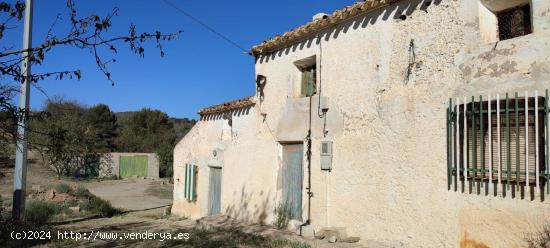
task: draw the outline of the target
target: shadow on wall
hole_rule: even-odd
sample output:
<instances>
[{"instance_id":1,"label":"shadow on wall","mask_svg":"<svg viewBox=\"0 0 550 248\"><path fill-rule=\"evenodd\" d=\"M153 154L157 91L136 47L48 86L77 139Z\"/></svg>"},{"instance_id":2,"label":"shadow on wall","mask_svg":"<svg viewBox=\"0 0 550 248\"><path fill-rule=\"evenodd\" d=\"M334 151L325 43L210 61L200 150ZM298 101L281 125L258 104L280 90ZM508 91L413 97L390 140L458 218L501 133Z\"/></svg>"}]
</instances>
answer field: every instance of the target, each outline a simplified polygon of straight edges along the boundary
<instances>
[{"instance_id":1,"label":"shadow on wall","mask_svg":"<svg viewBox=\"0 0 550 248\"><path fill-rule=\"evenodd\" d=\"M256 63L266 63L273 60L277 57L281 57L283 54L288 55L291 51L294 52L298 49L310 48L314 41L317 46L320 43L323 36L325 41L333 39L337 39L341 33L347 33L351 27L355 30L362 28L366 28L369 24L373 25L379 20L380 16L384 22L391 18L405 21L408 17L416 11L423 11L427 13L429 12L429 7L433 5L439 5L443 0L412 0L410 1L404 1L384 7L380 10L375 10L366 14L360 15L326 30L322 32L315 38L313 34L307 38L301 39L286 47L275 52L256 57Z\"/></svg>"},{"instance_id":2,"label":"shadow on wall","mask_svg":"<svg viewBox=\"0 0 550 248\"><path fill-rule=\"evenodd\" d=\"M236 116L247 115L251 112L250 111L253 106L246 106L248 107L244 107L218 113L204 115L200 117L200 121L213 121L223 119L225 114L229 112L230 116Z\"/></svg>"},{"instance_id":3,"label":"shadow on wall","mask_svg":"<svg viewBox=\"0 0 550 248\"><path fill-rule=\"evenodd\" d=\"M257 223L264 225L267 224L266 221L269 211L274 211L274 209L268 209L272 200L271 197L271 192L265 193L262 189L256 196L254 192L247 192L244 186L243 186L240 193L240 196L237 196L238 192L233 192L233 199L239 199L238 203L228 205L224 210L225 214L233 218L241 220L248 222ZM253 197L260 198L260 203L254 204L252 207L250 204Z\"/></svg>"}]
</instances>

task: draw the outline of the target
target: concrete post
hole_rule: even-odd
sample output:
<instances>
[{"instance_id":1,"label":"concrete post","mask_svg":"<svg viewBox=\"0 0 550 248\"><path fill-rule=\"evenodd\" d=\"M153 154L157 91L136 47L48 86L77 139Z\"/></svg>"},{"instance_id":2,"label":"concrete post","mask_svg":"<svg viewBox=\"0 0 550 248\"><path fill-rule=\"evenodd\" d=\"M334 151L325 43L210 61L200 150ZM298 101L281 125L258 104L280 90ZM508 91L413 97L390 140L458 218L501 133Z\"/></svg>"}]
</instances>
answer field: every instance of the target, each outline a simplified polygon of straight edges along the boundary
<instances>
[{"instance_id":1,"label":"concrete post","mask_svg":"<svg viewBox=\"0 0 550 248\"><path fill-rule=\"evenodd\" d=\"M27 165L27 126L29 110L29 104L31 67L29 59L30 52L23 52L24 59L21 66L22 74L23 78L22 79L20 96L19 101L19 109L21 114L18 120L17 133L16 160L14 175L13 203L12 214L12 218L15 220L21 220L24 214L25 204L26 181ZM33 0L26 0L23 43L23 49L26 50L32 47L32 24Z\"/></svg>"}]
</instances>

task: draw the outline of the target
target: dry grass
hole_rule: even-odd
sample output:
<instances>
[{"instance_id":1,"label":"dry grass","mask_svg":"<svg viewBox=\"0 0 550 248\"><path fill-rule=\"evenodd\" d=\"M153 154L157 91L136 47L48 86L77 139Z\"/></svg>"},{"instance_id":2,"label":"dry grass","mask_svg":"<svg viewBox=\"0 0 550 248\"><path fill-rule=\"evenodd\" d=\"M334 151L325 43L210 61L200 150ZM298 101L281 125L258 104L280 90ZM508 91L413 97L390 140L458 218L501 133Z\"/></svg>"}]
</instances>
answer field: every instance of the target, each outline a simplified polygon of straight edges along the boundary
<instances>
[{"instance_id":1,"label":"dry grass","mask_svg":"<svg viewBox=\"0 0 550 248\"><path fill-rule=\"evenodd\" d=\"M275 237L268 237L245 232L240 228L234 227L230 228L202 228L180 229L172 234L177 235L180 233L189 233L189 240L169 240L165 241L165 246L172 246L185 245L185 247L199 247L203 248L226 247L254 247L277 248L311 248L308 244L287 239L281 236Z\"/></svg>"}]
</instances>

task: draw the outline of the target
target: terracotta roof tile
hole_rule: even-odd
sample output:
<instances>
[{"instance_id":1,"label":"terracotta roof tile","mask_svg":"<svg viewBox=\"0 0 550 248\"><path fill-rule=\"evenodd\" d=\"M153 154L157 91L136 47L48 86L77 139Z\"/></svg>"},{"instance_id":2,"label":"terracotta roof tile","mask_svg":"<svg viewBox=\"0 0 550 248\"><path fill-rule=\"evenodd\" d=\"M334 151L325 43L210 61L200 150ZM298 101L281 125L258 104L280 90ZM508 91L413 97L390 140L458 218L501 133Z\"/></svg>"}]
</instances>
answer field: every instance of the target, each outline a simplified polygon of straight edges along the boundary
<instances>
[{"instance_id":1,"label":"terracotta roof tile","mask_svg":"<svg viewBox=\"0 0 550 248\"><path fill-rule=\"evenodd\" d=\"M255 105L254 96L249 96L247 97L231 101L201 109L198 113L202 116L212 114L229 111L232 110L245 107L251 106Z\"/></svg>"},{"instance_id":2,"label":"terracotta roof tile","mask_svg":"<svg viewBox=\"0 0 550 248\"><path fill-rule=\"evenodd\" d=\"M254 46L251 50L254 55L258 55L268 53L280 47L304 38L307 36L314 34L332 25L336 25L341 22L376 9L390 5L401 0L369 0L355 3L340 10L336 10L329 16L327 18L315 20L292 30L287 32L282 35L277 35L270 39L263 42L262 44Z\"/></svg>"}]
</instances>

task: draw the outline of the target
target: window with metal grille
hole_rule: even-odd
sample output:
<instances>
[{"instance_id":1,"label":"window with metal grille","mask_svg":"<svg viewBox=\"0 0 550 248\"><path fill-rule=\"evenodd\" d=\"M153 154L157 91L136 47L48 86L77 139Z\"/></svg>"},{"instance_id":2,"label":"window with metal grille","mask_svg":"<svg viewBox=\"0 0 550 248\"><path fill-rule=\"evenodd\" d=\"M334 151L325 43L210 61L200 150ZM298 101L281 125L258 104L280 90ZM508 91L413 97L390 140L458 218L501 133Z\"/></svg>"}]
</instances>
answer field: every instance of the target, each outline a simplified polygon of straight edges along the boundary
<instances>
[{"instance_id":1,"label":"window with metal grille","mask_svg":"<svg viewBox=\"0 0 550 248\"><path fill-rule=\"evenodd\" d=\"M468 102L463 98L463 102L467 103L453 105L451 100L447 115L448 125L447 141L448 149L448 187L456 191L460 188L462 192L492 194L505 196L510 189L512 197L516 197L516 191L521 192L521 196L534 196L537 191L550 193L550 168L547 166L550 152L548 137L549 127L549 115L548 90L545 97L538 97L536 92L532 98L526 93L522 98L516 94L511 98L507 95L503 98L497 95L496 101L488 98L485 102L481 96L478 100L473 98ZM540 194L542 199L545 194Z\"/></svg>"},{"instance_id":2,"label":"window with metal grille","mask_svg":"<svg viewBox=\"0 0 550 248\"><path fill-rule=\"evenodd\" d=\"M497 13L498 25L499 36L500 40L504 40L511 39L517 37L526 35L532 33L531 14L531 8L530 4L529 4L502 11Z\"/></svg>"}]
</instances>

